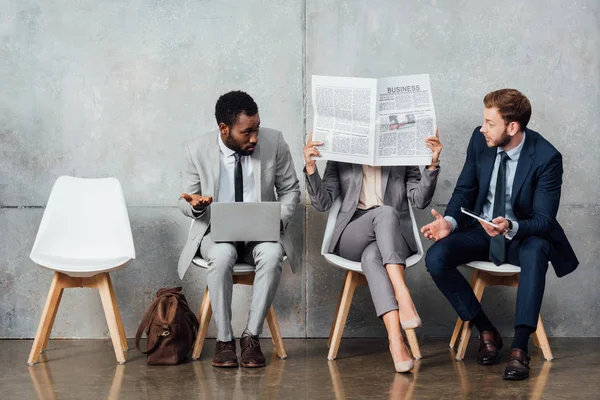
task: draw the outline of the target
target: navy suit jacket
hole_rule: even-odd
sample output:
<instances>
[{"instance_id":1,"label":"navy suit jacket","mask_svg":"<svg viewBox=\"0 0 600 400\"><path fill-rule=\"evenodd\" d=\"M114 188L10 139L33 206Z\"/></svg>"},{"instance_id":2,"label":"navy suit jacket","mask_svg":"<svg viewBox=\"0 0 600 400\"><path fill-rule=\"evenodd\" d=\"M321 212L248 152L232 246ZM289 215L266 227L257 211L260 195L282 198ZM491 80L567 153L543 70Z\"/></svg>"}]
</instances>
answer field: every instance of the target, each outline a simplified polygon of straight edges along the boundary
<instances>
[{"instance_id":1,"label":"navy suit jacket","mask_svg":"<svg viewBox=\"0 0 600 400\"><path fill-rule=\"evenodd\" d=\"M557 275L561 277L575 270L579 262L562 228L556 219L560 201L563 169L561 153L538 133L526 128L525 141L518 162L513 184L511 199L512 208L519 225L518 231L513 240L520 240L529 236L537 236L547 239L551 245L550 260ZM462 206L481 214L486 200L494 164L498 149L488 147L479 126L474 131L468 147L466 160L451 199L444 215L453 217L457 221L458 229L474 224L475 220L459 211Z\"/></svg>"}]
</instances>

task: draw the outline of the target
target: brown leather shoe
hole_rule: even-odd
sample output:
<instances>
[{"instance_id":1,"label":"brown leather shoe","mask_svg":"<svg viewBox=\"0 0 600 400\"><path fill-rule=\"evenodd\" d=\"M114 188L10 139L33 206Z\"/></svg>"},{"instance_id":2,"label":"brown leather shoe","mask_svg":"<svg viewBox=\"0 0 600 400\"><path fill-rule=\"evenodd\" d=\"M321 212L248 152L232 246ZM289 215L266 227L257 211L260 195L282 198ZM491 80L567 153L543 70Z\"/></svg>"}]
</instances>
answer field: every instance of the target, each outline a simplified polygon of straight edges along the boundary
<instances>
[{"instance_id":1,"label":"brown leather shoe","mask_svg":"<svg viewBox=\"0 0 600 400\"><path fill-rule=\"evenodd\" d=\"M503 346L502 338L497 330L493 331L484 331L480 333L480 344L477 357L477 362L481 365L492 365L498 363L500 355L499 356L499 351Z\"/></svg>"},{"instance_id":2,"label":"brown leather shoe","mask_svg":"<svg viewBox=\"0 0 600 400\"><path fill-rule=\"evenodd\" d=\"M529 358L523 350L518 348L513 348L510 352L507 364L504 371L503 378L509 380L520 380L527 379L529 376L530 367L529 364Z\"/></svg>"},{"instance_id":3,"label":"brown leather shoe","mask_svg":"<svg viewBox=\"0 0 600 400\"><path fill-rule=\"evenodd\" d=\"M241 366L247 368L253 368L264 367L266 364L265 358L261 350L258 336L249 336L249 335L241 338L240 344L241 348Z\"/></svg>"},{"instance_id":4,"label":"brown leather shoe","mask_svg":"<svg viewBox=\"0 0 600 400\"><path fill-rule=\"evenodd\" d=\"M238 366L238 362L236 354L236 345L235 340L228 342L221 342L217 340L216 345L215 353L212 360L212 365L216 367L234 368Z\"/></svg>"}]
</instances>

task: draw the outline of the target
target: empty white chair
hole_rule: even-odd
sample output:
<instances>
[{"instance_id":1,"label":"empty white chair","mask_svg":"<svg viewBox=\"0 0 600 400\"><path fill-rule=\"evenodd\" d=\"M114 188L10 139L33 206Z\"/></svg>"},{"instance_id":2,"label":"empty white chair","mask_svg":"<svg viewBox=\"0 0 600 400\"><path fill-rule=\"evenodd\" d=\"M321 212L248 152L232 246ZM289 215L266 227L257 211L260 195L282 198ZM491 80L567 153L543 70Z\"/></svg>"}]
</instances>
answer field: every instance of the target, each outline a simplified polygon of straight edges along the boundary
<instances>
[{"instance_id":1,"label":"empty white chair","mask_svg":"<svg viewBox=\"0 0 600 400\"><path fill-rule=\"evenodd\" d=\"M60 176L54 184L44 212L30 257L36 264L54 271L54 276L28 361L29 366L35 364L41 352L46 348L64 288L91 287L99 290L117 360L121 363L125 363L124 351L128 349L124 330L109 272L123 267L131 260L136 257L129 219L120 183L116 178L90 179Z\"/></svg>"},{"instance_id":2,"label":"empty white chair","mask_svg":"<svg viewBox=\"0 0 600 400\"><path fill-rule=\"evenodd\" d=\"M368 285L367 281L363 273L360 262L351 261L334 254L328 252L333 232L342 203L339 197L334 202L330 210L322 244L321 253L325 258L327 262L335 266L346 270L346 276L330 332L328 345L329 349L328 359L333 360L336 358L345 325L355 289L357 286ZM409 206L410 215L412 223L413 233L417 244L418 252L406 259L406 266L407 268L419 262L423 256L424 252L418 229L412 208L412 206ZM417 359L421 359L421 354L420 350L414 329L405 330L413 356Z\"/></svg>"}]
</instances>

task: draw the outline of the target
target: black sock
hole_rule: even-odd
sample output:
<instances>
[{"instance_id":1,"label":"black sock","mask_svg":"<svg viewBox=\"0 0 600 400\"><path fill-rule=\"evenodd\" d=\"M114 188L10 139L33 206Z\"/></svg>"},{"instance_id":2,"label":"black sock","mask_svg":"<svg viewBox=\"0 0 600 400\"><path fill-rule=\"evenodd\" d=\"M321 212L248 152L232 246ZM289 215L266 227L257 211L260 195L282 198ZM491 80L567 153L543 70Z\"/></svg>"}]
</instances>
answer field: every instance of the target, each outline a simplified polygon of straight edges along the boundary
<instances>
[{"instance_id":1,"label":"black sock","mask_svg":"<svg viewBox=\"0 0 600 400\"><path fill-rule=\"evenodd\" d=\"M514 338L511 348L518 348L523 350L527 355L528 351L528 343L530 335L537 329L527 326L523 325L519 325L515 327L515 331Z\"/></svg>"},{"instance_id":2,"label":"black sock","mask_svg":"<svg viewBox=\"0 0 600 400\"><path fill-rule=\"evenodd\" d=\"M484 312L482 308L478 313L471 321L473 323L480 333L484 331L495 331L496 329L488 318L486 314Z\"/></svg>"}]
</instances>

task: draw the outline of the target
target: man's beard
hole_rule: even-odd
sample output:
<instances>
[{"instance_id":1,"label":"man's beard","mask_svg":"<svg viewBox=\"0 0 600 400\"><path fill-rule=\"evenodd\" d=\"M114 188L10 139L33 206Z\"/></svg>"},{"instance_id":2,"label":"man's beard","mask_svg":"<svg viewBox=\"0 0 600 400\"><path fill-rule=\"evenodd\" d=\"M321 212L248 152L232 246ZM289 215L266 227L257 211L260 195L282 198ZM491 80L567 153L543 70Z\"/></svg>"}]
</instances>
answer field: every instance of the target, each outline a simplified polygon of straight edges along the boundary
<instances>
[{"instance_id":1,"label":"man's beard","mask_svg":"<svg viewBox=\"0 0 600 400\"><path fill-rule=\"evenodd\" d=\"M511 136L507 133L507 130L505 130L501 138L498 143L497 147L504 147L509 144L511 140Z\"/></svg>"},{"instance_id":2,"label":"man's beard","mask_svg":"<svg viewBox=\"0 0 600 400\"><path fill-rule=\"evenodd\" d=\"M497 142L488 144L488 147L504 147L509 144L511 140L511 136L508 134L506 128L504 132L503 132L501 137Z\"/></svg>"},{"instance_id":3,"label":"man's beard","mask_svg":"<svg viewBox=\"0 0 600 400\"><path fill-rule=\"evenodd\" d=\"M233 150L237 153L244 156L247 156L252 154L252 152L242 149L242 147L235 141L231 135L230 135L226 138L225 143L225 145L232 150Z\"/></svg>"}]
</instances>

